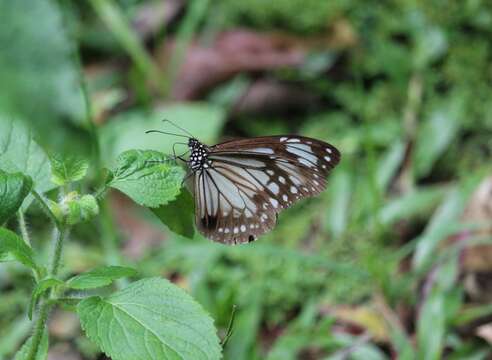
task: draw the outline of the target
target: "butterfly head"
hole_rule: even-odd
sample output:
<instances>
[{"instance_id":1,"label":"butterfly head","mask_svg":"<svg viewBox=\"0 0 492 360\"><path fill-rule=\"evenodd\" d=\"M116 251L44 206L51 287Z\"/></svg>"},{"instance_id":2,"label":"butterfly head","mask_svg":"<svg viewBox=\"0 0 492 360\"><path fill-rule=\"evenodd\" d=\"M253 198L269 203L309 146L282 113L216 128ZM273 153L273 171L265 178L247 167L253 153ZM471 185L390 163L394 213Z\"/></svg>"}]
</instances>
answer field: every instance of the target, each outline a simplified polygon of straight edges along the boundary
<instances>
[{"instance_id":1,"label":"butterfly head","mask_svg":"<svg viewBox=\"0 0 492 360\"><path fill-rule=\"evenodd\" d=\"M211 160L208 159L208 155L209 151L207 146L201 143L195 138L189 138L188 144L190 151L190 157L188 161L189 166L193 171L197 171L203 168L208 168L211 164Z\"/></svg>"}]
</instances>

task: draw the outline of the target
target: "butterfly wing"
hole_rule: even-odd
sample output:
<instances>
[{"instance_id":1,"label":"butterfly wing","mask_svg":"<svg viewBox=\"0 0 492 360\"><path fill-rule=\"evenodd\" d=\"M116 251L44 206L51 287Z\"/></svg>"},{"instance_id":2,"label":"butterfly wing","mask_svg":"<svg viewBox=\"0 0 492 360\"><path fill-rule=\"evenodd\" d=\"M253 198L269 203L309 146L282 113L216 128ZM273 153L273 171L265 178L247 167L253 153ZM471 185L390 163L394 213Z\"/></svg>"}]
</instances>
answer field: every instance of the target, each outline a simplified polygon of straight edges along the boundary
<instances>
[{"instance_id":1,"label":"butterfly wing","mask_svg":"<svg viewBox=\"0 0 492 360\"><path fill-rule=\"evenodd\" d=\"M335 147L319 140L296 136L269 136L248 139L228 141L211 147L208 158L212 161L212 166L197 171L194 176L194 188L196 211L196 221L199 231L207 237L215 241L230 244L250 242L269 231L275 226L278 213L302 198L317 195L325 189L328 172L340 161L340 154Z\"/></svg>"}]
</instances>

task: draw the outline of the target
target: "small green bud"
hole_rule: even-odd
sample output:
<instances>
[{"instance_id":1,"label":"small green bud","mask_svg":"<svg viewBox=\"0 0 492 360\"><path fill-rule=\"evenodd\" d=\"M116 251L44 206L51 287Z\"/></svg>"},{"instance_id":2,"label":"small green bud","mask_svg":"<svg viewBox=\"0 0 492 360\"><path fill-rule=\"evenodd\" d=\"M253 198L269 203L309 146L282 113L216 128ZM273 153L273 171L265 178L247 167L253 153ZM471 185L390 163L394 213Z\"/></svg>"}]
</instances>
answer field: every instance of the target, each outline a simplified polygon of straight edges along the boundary
<instances>
[{"instance_id":1,"label":"small green bud","mask_svg":"<svg viewBox=\"0 0 492 360\"><path fill-rule=\"evenodd\" d=\"M79 203L82 211L81 214L82 221L86 221L89 220L95 216L98 215L99 211L99 207L96 198L92 195L84 195L80 198Z\"/></svg>"},{"instance_id":2,"label":"small green bud","mask_svg":"<svg viewBox=\"0 0 492 360\"><path fill-rule=\"evenodd\" d=\"M60 208L63 215L63 222L72 225L87 221L99 213L99 207L96 200L94 196L90 195L85 195L81 196L76 192L70 192L63 198L59 205Z\"/></svg>"}]
</instances>

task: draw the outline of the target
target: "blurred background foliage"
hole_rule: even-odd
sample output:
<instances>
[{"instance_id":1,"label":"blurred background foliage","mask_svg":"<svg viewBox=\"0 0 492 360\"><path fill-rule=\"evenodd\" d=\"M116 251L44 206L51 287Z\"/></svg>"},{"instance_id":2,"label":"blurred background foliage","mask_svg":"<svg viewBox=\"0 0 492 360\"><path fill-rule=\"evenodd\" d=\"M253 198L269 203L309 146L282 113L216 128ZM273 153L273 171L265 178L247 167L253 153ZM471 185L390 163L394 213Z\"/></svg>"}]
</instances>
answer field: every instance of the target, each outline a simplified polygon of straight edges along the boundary
<instances>
[{"instance_id":1,"label":"blurred background foliage","mask_svg":"<svg viewBox=\"0 0 492 360\"><path fill-rule=\"evenodd\" d=\"M171 152L176 138L144 133L145 129L164 129L160 119L169 118L208 144L234 137L297 133L328 141L342 150L342 163L332 174L328 190L320 197L302 202L281 214L277 228L254 244L231 248L201 238L187 239L169 232L150 211L134 206L121 194L113 192L98 221L76 228L65 253L64 268L66 276L100 264L125 263L136 266L143 276L163 275L187 289L211 314L222 334L225 330L234 304L238 306L234 332L224 351L225 359L484 359L492 357L492 251L490 233L492 214L492 184L490 160L492 141L492 3L484 0L377 1L257 0L158 0L40 1L0 1L0 114L24 120L48 152L76 153L92 159L90 182L80 184L81 191L94 191L105 170L122 150L137 148ZM32 284L27 273L14 265L0 266L0 358L9 358L28 334L29 324L24 311ZM56 311L49 325L54 344L49 359L104 359L81 334L77 321L69 312ZM42 234L33 245L45 256L49 234L39 208L32 206L27 215L30 229Z\"/></svg>"}]
</instances>

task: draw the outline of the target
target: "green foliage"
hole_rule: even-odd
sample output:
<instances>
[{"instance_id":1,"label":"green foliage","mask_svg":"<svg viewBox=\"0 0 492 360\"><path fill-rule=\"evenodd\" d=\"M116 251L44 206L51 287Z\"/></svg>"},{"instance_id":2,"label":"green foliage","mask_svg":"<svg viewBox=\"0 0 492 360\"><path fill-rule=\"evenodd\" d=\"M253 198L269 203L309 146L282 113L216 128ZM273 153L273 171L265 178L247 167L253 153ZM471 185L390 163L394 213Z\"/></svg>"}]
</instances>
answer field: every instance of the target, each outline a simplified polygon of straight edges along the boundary
<instances>
[{"instance_id":1,"label":"green foliage","mask_svg":"<svg viewBox=\"0 0 492 360\"><path fill-rule=\"evenodd\" d=\"M11 1L0 3L0 48L9 50L3 51L0 61L0 91L3 95L0 100L0 112L7 114L14 114L36 128L44 143L53 146L54 142L67 141L59 133L65 126L64 119L68 118L77 124L84 119L84 104L78 80L78 71L73 61L74 45L70 42L65 30L66 26L57 2L51 0L39 2L32 2L28 0ZM77 139L72 135L71 140ZM0 133L4 133L3 128Z\"/></svg>"},{"instance_id":2,"label":"green foliage","mask_svg":"<svg viewBox=\"0 0 492 360\"><path fill-rule=\"evenodd\" d=\"M420 130L415 152L415 163L417 176L426 176L431 170L434 164L443 154L458 134L460 125L462 124L461 117L464 116L463 109L463 104L461 98L454 100L446 101L444 105L432 111L422 124Z\"/></svg>"},{"instance_id":3,"label":"green foliage","mask_svg":"<svg viewBox=\"0 0 492 360\"><path fill-rule=\"evenodd\" d=\"M163 279L155 278L137 281L128 287L105 298L99 297L90 297L84 300L78 305L77 310L80 317L82 326L88 337L100 346L106 354L115 360L142 358L183 359L219 359L221 351L212 320L198 304L191 297L178 287Z\"/></svg>"},{"instance_id":4,"label":"green foliage","mask_svg":"<svg viewBox=\"0 0 492 360\"><path fill-rule=\"evenodd\" d=\"M20 207L25 198L29 193L32 187L32 180L21 173L10 174L0 170L0 225L6 222Z\"/></svg>"},{"instance_id":5,"label":"green foliage","mask_svg":"<svg viewBox=\"0 0 492 360\"><path fill-rule=\"evenodd\" d=\"M152 358L146 351L167 351L167 358L187 358L176 350L189 349L209 358L221 357L218 340L210 318L185 292L161 279L143 279L128 286L128 277L163 275L188 289L215 320L220 334L225 332L234 304L238 308L232 336L223 351L226 359L387 359L486 359L492 352L476 328L492 314L486 291L478 289L491 270L475 275L471 269L460 270L476 260L466 248L478 242L490 245L489 231L483 223L464 223L463 212L477 183L490 172L492 116L491 56L492 5L484 0L457 2L403 0L398 3L306 0L186 2L176 15L162 19L159 2L132 0L73 2L51 0L35 3L22 0L0 3L0 46L8 51L0 57L0 217L0 260L14 260L34 270L34 285L19 264L0 264L0 358L12 358L23 340L33 333L41 344L37 357L46 358L47 335L30 329L46 327L46 306L77 310L91 342L80 334L68 340L86 358L98 358L100 347L115 358ZM144 132L153 129L187 135L161 119L169 119L209 145L230 137L299 133L331 142L342 151L342 164L330 175L328 191L282 212L274 231L252 244L231 249L205 240L194 231L193 198L180 188L184 172L169 160L174 142L177 156L188 150L185 138ZM238 60L242 50L268 54L264 44L245 41L227 44L218 31L247 26L259 31L296 31L292 43L281 41L287 55L293 49L305 59L300 66L275 70L243 71L229 81L230 62L221 52L223 45L236 47ZM162 94L180 77L178 69L190 75L203 61L218 71L197 73L198 81L207 79L211 88L200 103L173 103ZM108 195L108 187L118 188L136 202L147 207L170 230L164 234L145 222L151 212L127 207L128 201ZM293 113L282 89L296 89L314 100ZM76 157L59 150L50 163L39 144L56 149L62 142ZM85 146L88 133L79 126L84 118L91 118L91 158ZM27 210L30 177L38 206ZM282 101L281 113L264 112L261 106ZM276 90L263 97L256 92L264 80ZM87 81L87 110L82 103L79 80ZM138 275L130 268L115 266L134 260ZM104 185L102 165L113 169ZM153 63L171 70L164 79ZM26 358L32 340L16 356ZM21 312L36 313L31 324ZM77 47L85 66L78 70ZM357 316L361 308L370 312L367 318ZM53 232L53 246L46 244ZM274 60L283 50L276 47ZM189 45L191 56L183 59Z\"/></svg>"},{"instance_id":6,"label":"green foliage","mask_svg":"<svg viewBox=\"0 0 492 360\"><path fill-rule=\"evenodd\" d=\"M85 289L91 289L110 285L113 281L125 277L129 277L137 275L137 273L134 269L126 267L116 266L103 266L78 275L69 279L66 284L67 287L80 290Z\"/></svg>"},{"instance_id":7,"label":"green foliage","mask_svg":"<svg viewBox=\"0 0 492 360\"><path fill-rule=\"evenodd\" d=\"M462 212L471 192L482 178L479 174L469 178L458 188L453 189L446 198L431 218L423 234L419 237L413 260L413 266L418 271L422 271L431 263L437 247L440 242L446 237L459 230L451 225L455 223Z\"/></svg>"},{"instance_id":8,"label":"green foliage","mask_svg":"<svg viewBox=\"0 0 492 360\"><path fill-rule=\"evenodd\" d=\"M342 14L344 10L350 7L350 1L330 1L304 0L280 0L268 2L260 0L251 0L247 2L240 2L232 0L224 0L215 2L211 16L220 16L227 25L231 26L240 23L263 29L275 29L279 27L288 30L304 33L309 33L326 30L333 21Z\"/></svg>"},{"instance_id":9,"label":"green foliage","mask_svg":"<svg viewBox=\"0 0 492 360\"><path fill-rule=\"evenodd\" d=\"M9 230L4 228L0 228L0 261L11 261L15 260L34 270L39 271L39 268L35 261L33 250L16 234Z\"/></svg>"},{"instance_id":10,"label":"green foliage","mask_svg":"<svg viewBox=\"0 0 492 360\"><path fill-rule=\"evenodd\" d=\"M18 119L0 114L0 169L9 172L20 172L27 176L32 177L34 189L40 193L42 193L54 188L50 180L51 176L51 172L48 158L44 152L33 139L31 131Z\"/></svg>"},{"instance_id":11,"label":"green foliage","mask_svg":"<svg viewBox=\"0 0 492 360\"><path fill-rule=\"evenodd\" d=\"M32 293L31 298L28 314L29 319L32 319L32 315L35 307L39 299L47 290L64 285L64 282L55 278L48 277L48 278L43 279L37 283Z\"/></svg>"},{"instance_id":12,"label":"green foliage","mask_svg":"<svg viewBox=\"0 0 492 360\"><path fill-rule=\"evenodd\" d=\"M78 181L84 178L87 172L89 165L88 161L82 158L78 157L74 155L69 155L64 157L58 154L55 154L50 157L52 176L51 181L57 185L62 186L72 182Z\"/></svg>"},{"instance_id":13,"label":"green foliage","mask_svg":"<svg viewBox=\"0 0 492 360\"><path fill-rule=\"evenodd\" d=\"M194 222L194 206L193 199L190 193L183 189L176 199L165 205L157 208L153 208L152 211L159 219L164 224L174 233L190 238L193 238L195 233Z\"/></svg>"},{"instance_id":14,"label":"green foliage","mask_svg":"<svg viewBox=\"0 0 492 360\"><path fill-rule=\"evenodd\" d=\"M15 356L14 360L47 360L49 340L48 336L48 332L46 329L43 333L39 348L34 359L31 359L28 357L30 348L32 344L32 337L29 338Z\"/></svg>"},{"instance_id":15,"label":"green foliage","mask_svg":"<svg viewBox=\"0 0 492 360\"><path fill-rule=\"evenodd\" d=\"M107 164L111 163L118 154L130 149L147 150L154 150L172 155L174 143L183 142L183 137L159 134L144 134L148 130L155 129L185 135L182 131L167 123L161 121L167 118L185 129L204 143L213 143L217 138L220 130L225 120L225 113L221 108L203 103L188 103L184 104L173 104L158 108L149 113L138 111L129 112L117 117L101 130L101 137L102 153ZM184 152L184 146L176 147L176 152Z\"/></svg>"},{"instance_id":16,"label":"green foliage","mask_svg":"<svg viewBox=\"0 0 492 360\"><path fill-rule=\"evenodd\" d=\"M115 188L126 194L136 202L142 205L150 207L156 207L167 204L170 201L174 200L179 193L184 175L183 169L174 164L175 163L162 153L155 151L130 150L123 153L118 157L116 167L108 184L108 186Z\"/></svg>"},{"instance_id":17,"label":"green foliage","mask_svg":"<svg viewBox=\"0 0 492 360\"><path fill-rule=\"evenodd\" d=\"M69 225L73 225L90 220L99 213L99 206L96 199L93 195L87 194L82 196L76 192L71 192L64 196L60 203L50 202L51 208L53 212L60 222L65 223Z\"/></svg>"},{"instance_id":18,"label":"green foliage","mask_svg":"<svg viewBox=\"0 0 492 360\"><path fill-rule=\"evenodd\" d=\"M428 360L436 360L441 358L445 331L445 311L443 294L437 291L433 291L429 296L422 308L420 313L418 327L417 331L418 337L419 354L418 358Z\"/></svg>"}]
</instances>

